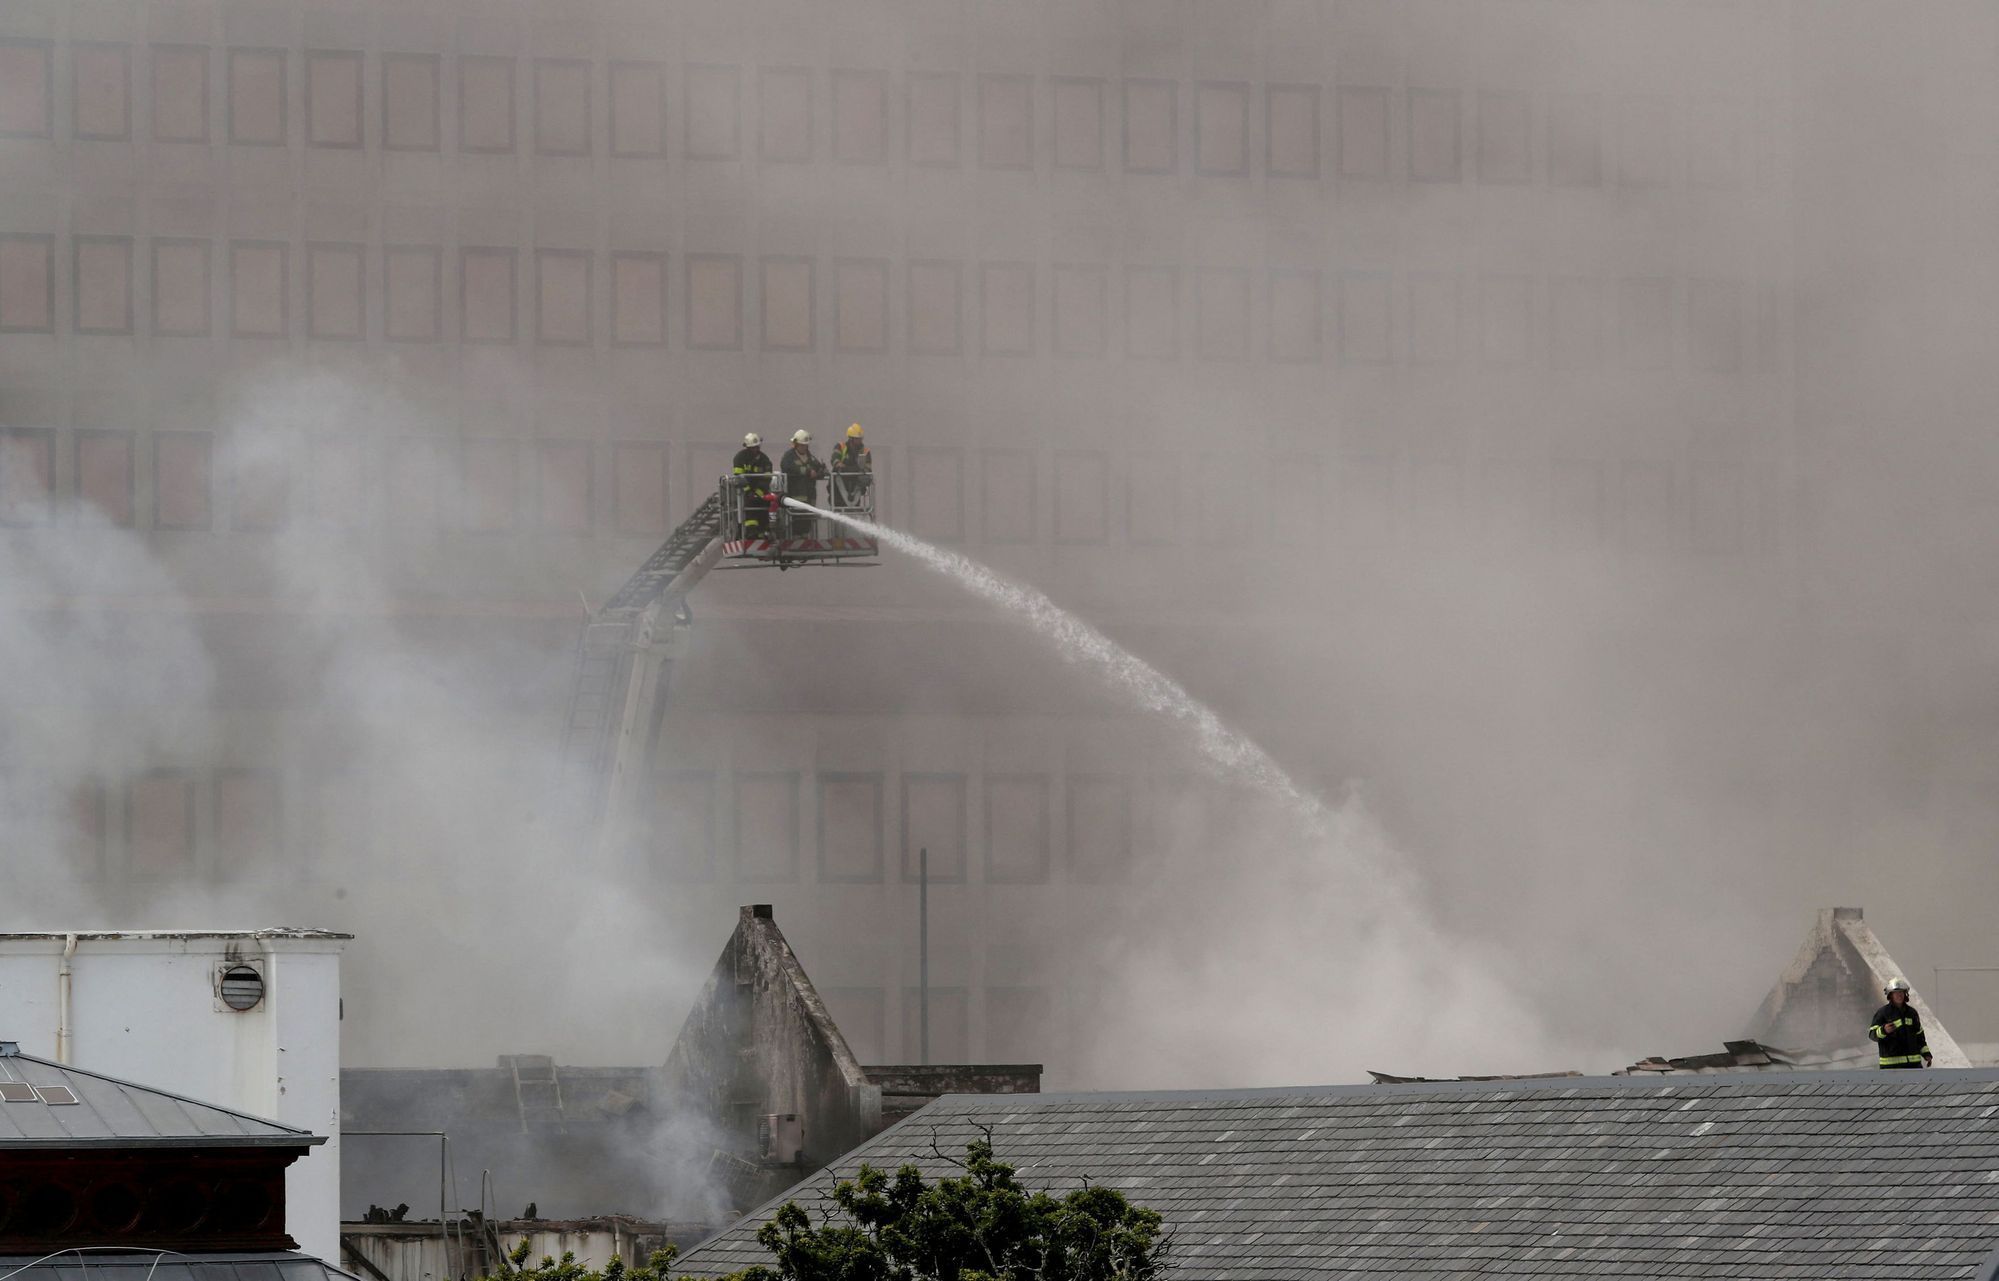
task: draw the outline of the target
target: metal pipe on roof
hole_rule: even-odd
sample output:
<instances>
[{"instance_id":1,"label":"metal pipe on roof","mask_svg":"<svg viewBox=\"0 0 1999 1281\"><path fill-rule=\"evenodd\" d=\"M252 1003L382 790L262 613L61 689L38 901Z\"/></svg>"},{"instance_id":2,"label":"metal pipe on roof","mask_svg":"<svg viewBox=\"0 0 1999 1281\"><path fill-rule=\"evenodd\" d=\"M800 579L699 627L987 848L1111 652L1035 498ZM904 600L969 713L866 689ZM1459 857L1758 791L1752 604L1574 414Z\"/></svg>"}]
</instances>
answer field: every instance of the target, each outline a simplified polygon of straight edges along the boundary
<instances>
[{"instance_id":1,"label":"metal pipe on roof","mask_svg":"<svg viewBox=\"0 0 1999 1281\"><path fill-rule=\"evenodd\" d=\"M58 1025L56 1031L56 1062L67 1065L71 1062L73 958L79 938L75 932L65 934L65 940L58 971Z\"/></svg>"}]
</instances>

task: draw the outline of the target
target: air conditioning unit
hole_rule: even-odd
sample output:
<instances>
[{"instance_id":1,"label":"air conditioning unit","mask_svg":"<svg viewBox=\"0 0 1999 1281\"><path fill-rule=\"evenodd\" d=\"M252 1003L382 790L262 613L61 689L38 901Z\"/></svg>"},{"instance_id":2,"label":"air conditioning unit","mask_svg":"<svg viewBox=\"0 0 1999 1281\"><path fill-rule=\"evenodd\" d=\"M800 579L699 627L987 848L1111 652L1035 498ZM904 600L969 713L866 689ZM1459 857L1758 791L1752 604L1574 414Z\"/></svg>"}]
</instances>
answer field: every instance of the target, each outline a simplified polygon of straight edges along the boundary
<instances>
[{"instance_id":1,"label":"air conditioning unit","mask_svg":"<svg viewBox=\"0 0 1999 1281\"><path fill-rule=\"evenodd\" d=\"M761 1117L759 1128L759 1144L764 1165L786 1167L799 1164L803 1145L803 1129L801 1117L797 1114L766 1114Z\"/></svg>"}]
</instances>

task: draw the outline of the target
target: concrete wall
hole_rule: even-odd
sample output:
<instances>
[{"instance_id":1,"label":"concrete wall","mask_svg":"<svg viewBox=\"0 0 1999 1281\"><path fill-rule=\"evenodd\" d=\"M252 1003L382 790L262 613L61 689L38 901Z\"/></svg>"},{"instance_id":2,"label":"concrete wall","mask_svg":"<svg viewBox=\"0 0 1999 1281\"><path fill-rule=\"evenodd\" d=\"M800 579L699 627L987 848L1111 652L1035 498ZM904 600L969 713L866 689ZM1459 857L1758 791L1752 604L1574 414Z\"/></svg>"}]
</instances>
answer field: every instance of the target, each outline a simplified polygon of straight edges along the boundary
<instances>
[{"instance_id":1,"label":"concrete wall","mask_svg":"<svg viewBox=\"0 0 1999 1281\"><path fill-rule=\"evenodd\" d=\"M72 964L69 1062L78 1067L263 1117L328 1137L292 1166L286 1173L287 1229L305 1252L332 1261L338 1253L340 1139L339 1088L340 958L347 936L315 931L270 930L231 932L140 932L77 934ZM18 1041L25 1052L53 1059L58 1056L59 972L68 936L60 934L0 934L0 1037ZM261 969L266 983L264 1000L248 1011L230 1011L216 994L216 977L221 966L242 962Z\"/></svg>"},{"instance_id":2,"label":"concrete wall","mask_svg":"<svg viewBox=\"0 0 1999 1281\"><path fill-rule=\"evenodd\" d=\"M430 1281L497 1274L502 1267L493 1256L495 1241L500 1253L513 1250L524 1237L530 1244L530 1261L573 1253L578 1264L600 1270L615 1256L630 1265L643 1263L650 1253L671 1241L687 1243L666 1225L622 1218L598 1218L582 1220L498 1221L480 1228L468 1224L452 1226L448 1231L435 1222L388 1224L342 1224L340 1265L370 1281Z\"/></svg>"}]
</instances>

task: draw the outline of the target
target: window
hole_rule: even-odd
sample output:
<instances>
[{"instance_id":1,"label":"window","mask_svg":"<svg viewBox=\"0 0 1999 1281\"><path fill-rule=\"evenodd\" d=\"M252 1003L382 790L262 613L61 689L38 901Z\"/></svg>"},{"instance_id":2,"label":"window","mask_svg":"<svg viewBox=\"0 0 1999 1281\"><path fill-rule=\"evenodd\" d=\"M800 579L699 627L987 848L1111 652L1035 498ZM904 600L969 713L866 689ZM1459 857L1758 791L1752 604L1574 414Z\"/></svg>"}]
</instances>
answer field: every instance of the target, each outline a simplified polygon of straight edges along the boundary
<instances>
[{"instance_id":1,"label":"window","mask_svg":"<svg viewBox=\"0 0 1999 1281\"><path fill-rule=\"evenodd\" d=\"M0 234L0 332L47 333L53 330L54 261L55 237L48 235Z\"/></svg>"},{"instance_id":2,"label":"window","mask_svg":"<svg viewBox=\"0 0 1999 1281\"><path fill-rule=\"evenodd\" d=\"M1250 289L1248 272L1237 269L1203 269L1197 273L1196 284L1197 353L1203 360L1242 360L1248 355L1250 344Z\"/></svg>"},{"instance_id":3,"label":"window","mask_svg":"<svg viewBox=\"0 0 1999 1281\"><path fill-rule=\"evenodd\" d=\"M1713 373L1735 373L1741 368L1742 326L1739 288L1731 281L1697 279L1689 282L1687 304L1687 347L1690 365L1697 370Z\"/></svg>"},{"instance_id":4,"label":"window","mask_svg":"<svg viewBox=\"0 0 1999 1281\"><path fill-rule=\"evenodd\" d=\"M389 341L434 341L439 339L442 307L441 250L435 247L390 245L383 250L386 288L385 335Z\"/></svg>"},{"instance_id":5,"label":"window","mask_svg":"<svg viewBox=\"0 0 1999 1281\"><path fill-rule=\"evenodd\" d=\"M1703 464L1694 467L1691 476L1690 497L1692 508L1693 544L1696 551L1712 554L1733 554L1743 550L1745 529L1740 475L1735 467L1718 464Z\"/></svg>"},{"instance_id":6,"label":"window","mask_svg":"<svg viewBox=\"0 0 1999 1281\"><path fill-rule=\"evenodd\" d=\"M1132 830L1132 791L1129 780L1113 776L1075 775L1067 780L1069 854L1073 872L1078 880L1090 883L1110 882L1124 879L1130 863Z\"/></svg>"},{"instance_id":7,"label":"window","mask_svg":"<svg viewBox=\"0 0 1999 1281\"><path fill-rule=\"evenodd\" d=\"M357 149L363 146L363 87L364 55L357 51L308 51L305 56L306 82L307 144L316 147Z\"/></svg>"},{"instance_id":8,"label":"window","mask_svg":"<svg viewBox=\"0 0 1999 1281\"><path fill-rule=\"evenodd\" d=\"M206 432L162 431L153 433L154 459L155 523L158 528L173 530L206 530L212 527L212 489L211 436Z\"/></svg>"},{"instance_id":9,"label":"window","mask_svg":"<svg viewBox=\"0 0 1999 1281\"><path fill-rule=\"evenodd\" d=\"M1482 182L1515 184L1529 182L1532 177L1531 129L1531 98L1527 93L1488 91L1479 94L1479 177Z\"/></svg>"},{"instance_id":10,"label":"window","mask_svg":"<svg viewBox=\"0 0 1999 1281\"><path fill-rule=\"evenodd\" d=\"M978 81L979 105L979 161L982 167L996 169L1027 169L1033 166L1033 110L1032 79L1023 76L981 75Z\"/></svg>"},{"instance_id":11,"label":"window","mask_svg":"<svg viewBox=\"0 0 1999 1281\"><path fill-rule=\"evenodd\" d=\"M880 883L883 871L883 779L879 773L827 773L819 774L819 879L823 882L848 883Z\"/></svg>"},{"instance_id":12,"label":"window","mask_svg":"<svg viewBox=\"0 0 1999 1281\"><path fill-rule=\"evenodd\" d=\"M468 247L461 250L461 338L466 343L513 343L516 338L516 251L512 248Z\"/></svg>"},{"instance_id":13,"label":"window","mask_svg":"<svg viewBox=\"0 0 1999 1281\"><path fill-rule=\"evenodd\" d=\"M1460 292L1459 277L1454 273L1419 272L1410 274L1408 285L1409 303L1409 357L1412 362L1422 364L1451 364L1459 358Z\"/></svg>"},{"instance_id":14,"label":"window","mask_svg":"<svg viewBox=\"0 0 1999 1281\"><path fill-rule=\"evenodd\" d=\"M1317 180L1320 176L1320 88L1315 85L1273 85L1266 89L1266 166L1271 177Z\"/></svg>"},{"instance_id":15,"label":"window","mask_svg":"<svg viewBox=\"0 0 1999 1281\"><path fill-rule=\"evenodd\" d=\"M1285 363L1310 363L1321 359L1322 350L1321 277L1317 271L1288 269L1271 271L1269 279L1270 359Z\"/></svg>"},{"instance_id":16,"label":"window","mask_svg":"<svg viewBox=\"0 0 1999 1281\"><path fill-rule=\"evenodd\" d=\"M740 69L732 66L690 65L685 70L687 109L684 119L685 147L688 157L698 159L735 159L739 151Z\"/></svg>"},{"instance_id":17,"label":"window","mask_svg":"<svg viewBox=\"0 0 1999 1281\"><path fill-rule=\"evenodd\" d=\"M1124 468L1127 493L1127 536L1133 545L1163 545L1175 541L1175 527L1179 517L1179 488L1176 462L1171 456L1150 451L1127 458Z\"/></svg>"},{"instance_id":18,"label":"window","mask_svg":"<svg viewBox=\"0 0 1999 1281\"><path fill-rule=\"evenodd\" d=\"M1690 186L1711 189L1733 189L1741 184L1747 125L1747 108L1741 100L1697 98L1690 101L1688 107L1688 174Z\"/></svg>"},{"instance_id":19,"label":"window","mask_svg":"<svg viewBox=\"0 0 1999 1281\"><path fill-rule=\"evenodd\" d=\"M591 149L591 64L587 61L568 59L535 59L533 65L535 96L535 136L537 153L546 156L587 156Z\"/></svg>"},{"instance_id":20,"label":"window","mask_svg":"<svg viewBox=\"0 0 1999 1281\"><path fill-rule=\"evenodd\" d=\"M287 332L287 245L278 242L232 241L230 247L232 333L239 338L284 338Z\"/></svg>"},{"instance_id":21,"label":"window","mask_svg":"<svg viewBox=\"0 0 1999 1281\"><path fill-rule=\"evenodd\" d=\"M129 334L133 328L132 279L132 241L129 237L78 236L73 239L76 306L75 329L80 334Z\"/></svg>"},{"instance_id":22,"label":"window","mask_svg":"<svg viewBox=\"0 0 1999 1281\"><path fill-rule=\"evenodd\" d=\"M934 882L962 882L966 876L966 781L963 775L952 773L905 773L902 782L903 879L915 880L919 873L919 854L927 849L929 878Z\"/></svg>"},{"instance_id":23,"label":"window","mask_svg":"<svg viewBox=\"0 0 1999 1281\"><path fill-rule=\"evenodd\" d=\"M1057 77L1051 83L1054 120L1054 164L1057 169L1100 170L1103 166L1103 120L1104 82L1100 80Z\"/></svg>"},{"instance_id":24,"label":"window","mask_svg":"<svg viewBox=\"0 0 1999 1281\"><path fill-rule=\"evenodd\" d=\"M1619 361L1625 368L1658 370L1671 366L1672 348L1671 312L1672 281L1665 278L1628 278L1618 282L1617 290L1617 332Z\"/></svg>"},{"instance_id":25,"label":"window","mask_svg":"<svg viewBox=\"0 0 1999 1281\"><path fill-rule=\"evenodd\" d=\"M742 344L741 287L741 259L734 255L698 254L688 256L688 345L695 350L740 350Z\"/></svg>"},{"instance_id":26,"label":"window","mask_svg":"<svg viewBox=\"0 0 1999 1281\"><path fill-rule=\"evenodd\" d=\"M888 347L888 265L885 260L848 259L835 261L835 301L836 349L845 352L883 352Z\"/></svg>"},{"instance_id":27,"label":"window","mask_svg":"<svg viewBox=\"0 0 1999 1281\"><path fill-rule=\"evenodd\" d=\"M1249 144L1249 87L1245 84L1201 84L1195 91L1195 163L1197 173L1213 176L1235 176L1247 173Z\"/></svg>"},{"instance_id":28,"label":"window","mask_svg":"<svg viewBox=\"0 0 1999 1281\"><path fill-rule=\"evenodd\" d=\"M231 528L241 531L269 531L283 528L289 520L292 495L292 460L289 442L274 438L247 440L239 436L224 456L231 489Z\"/></svg>"},{"instance_id":29,"label":"window","mask_svg":"<svg viewBox=\"0 0 1999 1281\"><path fill-rule=\"evenodd\" d=\"M804 68L763 68L760 74L760 113L759 156L765 162L807 162L814 156L812 71Z\"/></svg>"},{"instance_id":30,"label":"window","mask_svg":"<svg viewBox=\"0 0 1999 1281\"><path fill-rule=\"evenodd\" d=\"M659 63L612 60L608 65L610 146L613 157L650 158L663 156L665 135L665 70Z\"/></svg>"},{"instance_id":31,"label":"window","mask_svg":"<svg viewBox=\"0 0 1999 1281\"><path fill-rule=\"evenodd\" d=\"M1672 177L1672 101L1660 95L1621 98L1618 115L1619 179L1626 187L1662 187L1670 184Z\"/></svg>"},{"instance_id":32,"label":"window","mask_svg":"<svg viewBox=\"0 0 1999 1281\"><path fill-rule=\"evenodd\" d=\"M307 337L322 340L362 340L365 336L365 295L364 246L351 244L315 244L306 246Z\"/></svg>"},{"instance_id":33,"label":"window","mask_svg":"<svg viewBox=\"0 0 1999 1281\"><path fill-rule=\"evenodd\" d=\"M363 440L354 436L328 434L314 437L309 446L309 501L312 518L327 524L351 528L361 525L369 510L371 491Z\"/></svg>"},{"instance_id":34,"label":"window","mask_svg":"<svg viewBox=\"0 0 1999 1281\"><path fill-rule=\"evenodd\" d=\"M962 450L954 447L912 446L909 451L911 507L910 527L921 537L944 542L958 542L964 538L964 483Z\"/></svg>"},{"instance_id":35,"label":"window","mask_svg":"<svg viewBox=\"0 0 1999 1281\"><path fill-rule=\"evenodd\" d=\"M970 1057L968 994L963 987L941 987L933 984L929 991L929 1030L928 1061L945 1063L964 1062ZM903 1057L911 1063L922 1055L921 1018L921 989L905 988L903 1006Z\"/></svg>"},{"instance_id":36,"label":"window","mask_svg":"<svg viewBox=\"0 0 1999 1281\"><path fill-rule=\"evenodd\" d=\"M500 533L516 528L519 487L518 449L513 441L467 440L460 445L460 514L462 527L472 533Z\"/></svg>"},{"instance_id":37,"label":"window","mask_svg":"<svg viewBox=\"0 0 1999 1281\"><path fill-rule=\"evenodd\" d=\"M985 1042L983 1060L989 1062L1041 1063L1049 1058L1055 1037L1051 1030L1052 1002L1046 990L1030 987L987 987L985 995Z\"/></svg>"},{"instance_id":38,"label":"window","mask_svg":"<svg viewBox=\"0 0 1999 1281\"><path fill-rule=\"evenodd\" d=\"M466 55L458 59L458 122L460 151L470 153L511 153L515 147L515 82L516 60L510 57Z\"/></svg>"},{"instance_id":39,"label":"window","mask_svg":"<svg viewBox=\"0 0 1999 1281\"><path fill-rule=\"evenodd\" d=\"M1385 364L1393 360L1390 277L1387 273L1350 272L1343 274L1340 283L1340 340L1342 360L1348 364Z\"/></svg>"},{"instance_id":40,"label":"window","mask_svg":"<svg viewBox=\"0 0 1999 1281\"><path fill-rule=\"evenodd\" d=\"M588 346L592 340L591 255L585 250L537 249L535 253L537 285L537 341L550 345Z\"/></svg>"},{"instance_id":41,"label":"window","mask_svg":"<svg viewBox=\"0 0 1999 1281\"><path fill-rule=\"evenodd\" d=\"M960 328L961 306L961 269L956 262L914 260L908 266L909 351L916 354L957 354L961 348Z\"/></svg>"},{"instance_id":42,"label":"window","mask_svg":"<svg viewBox=\"0 0 1999 1281\"><path fill-rule=\"evenodd\" d=\"M834 159L842 163L865 164L885 164L888 155L887 128L888 78L886 72L835 70L832 77Z\"/></svg>"},{"instance_id":43,"label":"window","mask_svg":"<svg viewBox=\"0 0 1999 1281\"><path fill-rule=\"evenodd\" d=\"M1042 775L988 775L985 785L986 833L986 880L991 883L1038 883L1046 880L1049 872L1049 811L1048 780Z\"/></svg>"},{"instance_id":44,"label":"window","mask_svg":"<svg viewBox=\"0 0 1999 1281\"><path fill-rule=\"evenodd\" d=\"M613 528L619 535L650 536L664 533L667 527L667 461L665 445L646 442L619 442L613 446L612 468Z\"/></svg>"},{"instance_id":45,"label":"window","mask_svg":"<svg viewBox=\"0 0 1999 1281\"><path fill-rule=\"evenodd\" d=\"M1101 358L1107 350L1108 304L1107 297L1107 270L1101 266L1057 264L1052 270L1054 322L1053 348L1058 355Z\"/></svg>"},{"instance_id":46,"label":"window","mask_svg":"<svg viewBox=\"0 0 1999 1281\"><path fill-rule=\"evenodd\" d=\"M813 260L807 257L771 256L761 260L761 303L762 345L765 350L799 352L812 350L815 342L814 311L815 285Z\"/></svg>"},{"instance_id":47,"label":"window","mask_svg":"<svg viewBox=\"0 0 1999 1281\"><path fill-rule=\"evenodd\" d=\"M1484 277L1481 290L1481 330L1483 359L1488 366L1497 367L1524 365L1532 359L1534 347L1534 283L1531 277L1514 275L1495 275Z\"/></svg>"},{"instance_id":48,"label":"window","mask_svg":"<svg viewBox=\"0 0 1999 1281\"><path fill-rule=\"evenodd\" d=\"M1101 544L1107 541L1109 529L1108 511L1109 461L1103 453L1095 451L1057 451L1054 460L1054 521L1056 542L1066 544Z\"/></svg>"},{"instance_id":49,"label":"window","mask_svg":"<svg viewBox=\"0 0 1999 1281\"><path fill-rule=\"evenodd\" d=\"M1337 96L1339 111L1339 173L1342 178L1377 180L1389 177L1389 93L1387 89L1366 87L1341 87Z\"/></svg>"},{"instance_id":50,"label":"window","mask_svg":"<svg viewBox=\"0 0 1999 1281\"><path fill-rule=\"evenodd\" d=\"M73 132L78 140L125 140L131 137L131 60L129 46L81 41L71 44ZM0 86L10 81L4 53L0 51ZM0 118L8 111L0 106Z\"/></svg>"},{"instance_id":51,"label":"window","mask_svg":"<svg viewBox=\"0 0 1999 1281\"><path fill-rule=\"evenodd\" d=\"M1026 544L1034 541L1037 533L1037 489L1034 454L1025 450L996 449L983 451L981 472L985 540L995 544Z\"/></svg>"},{"instance_id":52,"label":"window","mask_svg":"<svg viewBox=\"0 0 1999 1281\"><path fill-rule=\"evenodd\" d=\"M790 772L748 772L737 772L735 779L736 876L743 881L789 882L797 879L798 805L798 774Z\"/></svg>"},{"instance_id":53,"label":"window","mask_svg":"<svg viewBox=\"0 0 1999 1281\"><path fill-rule=\"evenodd\" d=\"M1671 464L1653 462L1626 462L1620 469L1620 488L1622 499L1622 532L1626 544L1635 549L1656 550L1668 547L1674 542L1673 479Z\"/></svg>"},{"instance_id":54,"label":"window","mask_svg":"<svg viewBox=\"0 0 1999 1281\"><path fill-rule=\"evenodd\" d=\"M1457 181L1460 177L1461 110L1458 92L1432 89L1410 89L1409 94L1409 123L1410 177L1418 181Z\"/></svg>"},{"instance_id":55,"label":"window","mask_svg":"<svg viewBox=\"0 0 1999 1281\"><path fill-rule=\"evenodd\" d=\"M129 780L126 791L127 848L131 873L143 876L161 876L187 873L193 869L195 821L192 778L183 771L155 770Z\"/></svg>"},{"instance_id":56,"label":"window","mask_svg":"<svg viewBox=\"0 0 1999 1281\"><path fill-rule=\"evenodd\" d=\"M77 492L81 501L97 510L107 522L120 527L131 527L134 522L134 484L133 439L130 432L82 429L75 436Z\"/></svg>"},{"instance_id":57,"label":"window","mask_svg":"<svg viewBox=\"0 0 1999 1281\"><path fill-rule=\"evenodd\" d=\"M383 142L385 149L399 151L438 151L440 144L439 107L439 58L435 54L389 53L382 58Z\"/></svg>"},{"instance_id":58,"label":"window","mask_svg":"<svg viewBox=\"0 0 1999 1281\"><path fill-rule=\"evenodd\" d=\"M1031 355L1034 349L1034 307L1033 268L1030 263L981 263L981 348L985 355Z\"/></svg>"},{"instance_id":59,"label":"window","mask_svg":"<svg viewBox=\"0 0 1999 1281\"><path fill-rule=\"evenodd\" d=\"M444 482L444 446L440 442L424 438L409 437L390 441L386 485L390 520L393 525L406 529L435 529L441 524L441 498Z\"/></svg>"},{"instance_id":60,"label":"window","mask_svg":"<svg viewBox=\"0 0 1999 1281\"><path fill-rule=\"evenodd\" d=\"M153 91L153 142L208 142L208 49L203 45L158 44L152 47Z\"/></svg>"},{"instance_id":61,"label":"window","mask_svg":"<svg viewBox=\"0 0 1999 1281\"><path fill-rule=\"evenodd\" d=\"M1600 285L1595 279L1563 276L1550 281L1550 332L1551 358L1555 368L1573 370L1588 368L1597 363L1600 326Z\"/></svg>"},{"instance_id":62,"label":"window","mask_svg":"<svg viewBox=\"0 0 1999 1281\"><path fill-rule=\"evenodd\" d=\"M159 238L152 243L152 332L171 338L206 338L208 334L208 242L204 240L173 240Z\"/></svg>"},{"instance_id":63,"label":"window","mask_svg":"<svg viewBox=\"0 0 1999 1281\"><path fill-rule=\"evenodd\" d=\"M1124 82L1124 170L1133 173L1172 173L1177 167L1176 83L1168 80L1132 79Z\"/></svg>"},{"instance_id":64,"label":"window","mask_svg":"<svg viewBox=\"0 0 1999 1281\"><path fill-rule=\"evenodd\" d=\"M951 73L911 73L908 83L909 106L907 127L910 162L922 166L956 166L959 162L960 130L960 92L958 76Z\"/></svg>"},{"instance_id":65,"label":"window","mask_svg":"<svg viewBox=\"0 0 1999 1281\"><path fill-rule=\"evenodd\" d=\"M45 524L50 520L54 478L54 432L48 429L0 428L0 527L25 527Z\"/></svg>"},{"instance_id":66,"label":"window","mask_svg":"<svg viewBox=\"0 0 1999 1281\"><path fill-rule=\"evenodd\" d=\"M666 340L666 254L647 252L615 252L611 255L612 321L612 339L614 347L663 346Z\"/></svg>"},{"instance_id":67,"label":"window","mask_svg":"<svg viewBox=\"0 0 1999 1281\"><path fill-rule=\"evenodd\" d=\"M217 772L213 784L213 805L216 851L219 868L225 874L243 872L259 862L270 863L281 856L283 845L281 783L278 773L257 769L224 769Z\"/></svg>"},{"instance_id":68,"label":"window","mask_svg":"<svg viewBox=\"0 0 1999 1281\"><path fill-rule=\"evenodd\" d=\"M708 771L674 770L662 772L653 783L652 836L654 862L668 880L706 880L711 874L715 846L714 775Z\"/></svg>"},{"instance_id":69,"label":"window","mask_svg":"<svg viewBox=\"0 0 1999 1281\"><path fill-rule=\"evenodd\" d=\"M1127 355L1140 358L1175 359L1178 354L1178 272L1175 268L1131 266L1125 271L1125 322Z\"/></svg>"},{"instance_id":70,"label":"window","mask_svg":"<svg viewBox=\"0 0 1999 1281\"><path fill-rule=\"evenodd\" d=\"M282 146L287 144L286 51L279 49L230 49L227 54L228 97L227 106L228 139L232 144Z\"/></svg>"},{"instance_id":71,"label":"window","mask_svg":"<svg viewBox=\"0 0 1999 1281\"><path fill-rule=\"evenodd\" d=\"M49 138L52 134L53 100L53 46L47 41L0 39L0 137L27 138Z\"/></svg>"},{"instance_id":72,"label":"window","mask_svg":"<svg viewBox=\"0 0 1999 1281\"><path fill-rule=\"evenodd\" d=\"M543 441L536 445L536 509L539 528L544 532L562 534L588 534L592 521L591 447L587 442Z\"/></svg>"},{"instance_id":73,"label":"window","mask_svg":"<svg viewBox=\"0 0 1999 1281\"><path fill-rule=\"evenodd\" d=\"M1548 156L1549 180L1553 185L1569 187L1594 187L1602 182L1602 123L1600 102L1596 95L1556 94L1548 99Z\"/></svg>"}]
</instances>

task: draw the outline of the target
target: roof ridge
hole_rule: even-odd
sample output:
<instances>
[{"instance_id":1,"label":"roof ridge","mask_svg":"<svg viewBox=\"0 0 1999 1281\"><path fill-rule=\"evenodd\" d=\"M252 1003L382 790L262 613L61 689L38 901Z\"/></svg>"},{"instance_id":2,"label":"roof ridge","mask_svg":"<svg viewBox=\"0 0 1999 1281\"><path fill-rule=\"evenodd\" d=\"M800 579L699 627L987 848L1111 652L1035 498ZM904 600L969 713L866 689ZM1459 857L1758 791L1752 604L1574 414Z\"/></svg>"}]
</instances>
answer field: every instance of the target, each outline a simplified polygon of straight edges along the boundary
<instances>
[{"instance_id":1,"label":"roof ridge","mask_svg":"<svg viewBox=\"0 0 1999 1281\"><path fill-rule=\"evenodd\" d=\"M190 1105L229 1116L240 1122L248 1122L302 1137L313 1144L325 1143L326 1138L311 1131L292 1126L267 1117L263 1117L226 1105L193 1098L177 1092L21 1052L8 1057L41 1065L63 1073L89 1077L124 1089L169 1099L184 1107Z\"/></svg>"}]
</instances>

